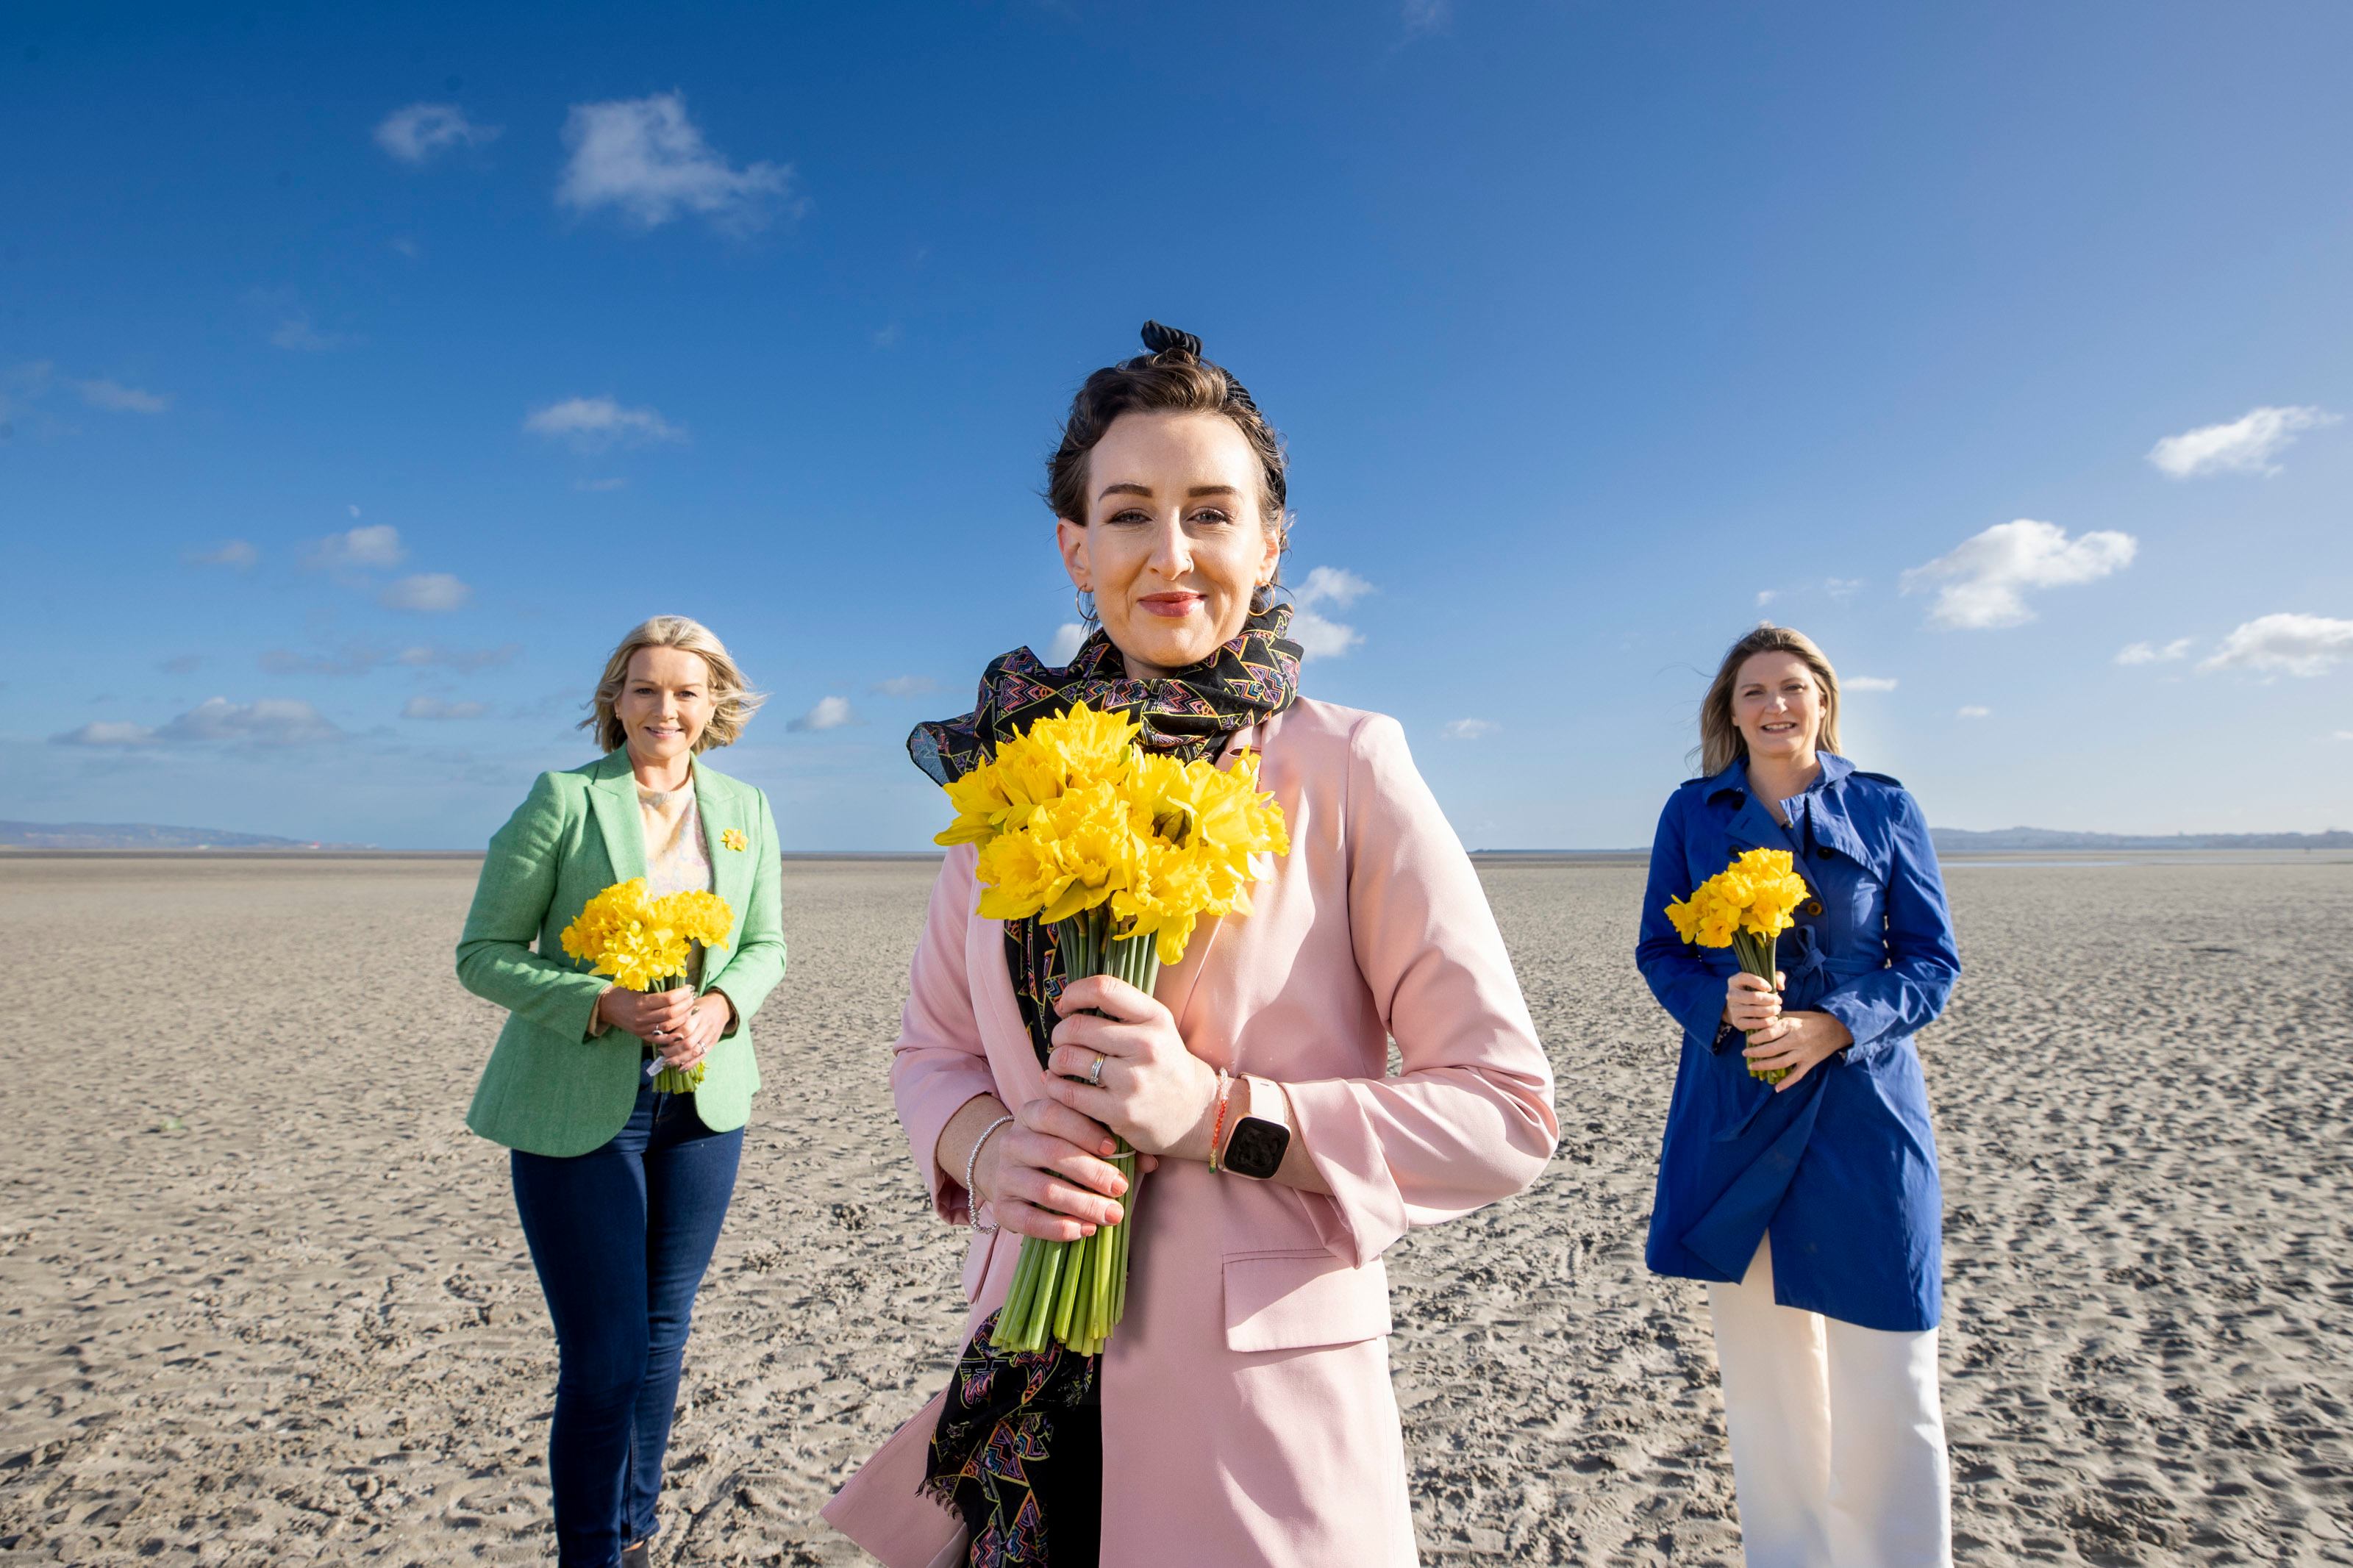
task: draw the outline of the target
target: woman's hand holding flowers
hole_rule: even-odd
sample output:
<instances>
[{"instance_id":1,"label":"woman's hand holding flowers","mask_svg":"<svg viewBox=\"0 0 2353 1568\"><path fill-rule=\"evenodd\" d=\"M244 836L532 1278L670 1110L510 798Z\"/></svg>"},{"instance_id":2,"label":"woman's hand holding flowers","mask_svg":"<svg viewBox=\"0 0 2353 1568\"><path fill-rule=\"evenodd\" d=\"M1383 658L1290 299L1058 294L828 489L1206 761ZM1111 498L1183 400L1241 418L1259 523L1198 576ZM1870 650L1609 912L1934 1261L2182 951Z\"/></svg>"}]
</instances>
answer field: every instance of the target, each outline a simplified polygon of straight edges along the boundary
<instances>
[{"instance_id":1,"label":"woman's hand holding flowers","mask_svg":"<svg viewBox=\"0 0 2353 1568\"><path fill-rule=\"evenodd\" d=\"M1045 1089L1053 1100L1122 1135L1140 1152L1207 1161L1215 1121L1217 1081L1215 1070L1189 1051L1169 1010L1150 994L1111 975L1092 975L1069 984L1056 1004L1062 1019L1054 1029Z\"/></svg>"},{"instance_id":2,"label":"woman's hand holding flowers","mask_svg":"<svg viewBox=\"0 0 2353 1568\"><path fill-rule=\"evenodd\" d=\"M720 1038L733 1012L727 998L714 990L699 998L683 987L662 992L640 993L616 986L599 997L597 1017L654 1047L667 1066L682 1070L692 1068Z\"/></svg>"},{"instance_id":3,"label":"woman's hand holding flowers","mask_svg":"<svg viewBox=\"0 0 2353 1568\"><path fill-rule=\"evenodd\" d=\"M988 1139L972 1170L976 1199L988 1204L1001 1230L1053 1241L1074 1241L1121 1219L1127 1182L1107 1160L1116 1147L1103 1127L1051 1100L1038 1100L1021 1106L1014 1122Z\"/></svg>"},{"instance_id":4,"label":"woman's hand holding flowers","mask_svg":"<svg viewBox=\"0 0 2353 1568\"><path fill-rule=\"evenodd\" d=\"M1761 976L1744 972L1735 973L1728 981L1724 1022L1750 1035L1767 1027L1782 1015L1778 986L1786 983L1786 974L1777 971L1774 984L1768 985Z\"/></svg>"},{"instance_id":5,"label":"woman's hand holding flowers","mask_svg":"<svg viewBox=\"0 0 2353 1568\"><path fill-rule=\"evenodd\" d=\"M695 998L691 991L683 988L660 992L639 992L617 985L607 990L598 1000L596 1013L603 1023L621 1029L660 1049L667 1041L681 1039Z\"/></svg>"},{"instance_id":6,"label":"woman's hand holding flowers","mask_svg":"<svg viewBox=\"0 0 2353 1568\"><path fill-rule=\"evenodd\" d=\"M1752 1068L1784 1070L1788 1075L1774 1086L1776 1092L1785 1092L1800 1081L1812 1068L1853 1042L1852 1033L1834 1016L1823 1012L1799 1011L1783 1013L1743 1051Z\"/></svg>"},{"instance_id":7,"label":"woman's hand holding flowers","mask_svg":"<svg viewBox=\"0 0 2353 1568\"><path fill-rule=\"evenodd\" d=\"M699 997L691 1007L681 1037L657 1042L666 1064L682 1071L694 1067L720 1039L733 1013L731 1003L723 994L714 991Z\"/></svg>"}]
</instances>

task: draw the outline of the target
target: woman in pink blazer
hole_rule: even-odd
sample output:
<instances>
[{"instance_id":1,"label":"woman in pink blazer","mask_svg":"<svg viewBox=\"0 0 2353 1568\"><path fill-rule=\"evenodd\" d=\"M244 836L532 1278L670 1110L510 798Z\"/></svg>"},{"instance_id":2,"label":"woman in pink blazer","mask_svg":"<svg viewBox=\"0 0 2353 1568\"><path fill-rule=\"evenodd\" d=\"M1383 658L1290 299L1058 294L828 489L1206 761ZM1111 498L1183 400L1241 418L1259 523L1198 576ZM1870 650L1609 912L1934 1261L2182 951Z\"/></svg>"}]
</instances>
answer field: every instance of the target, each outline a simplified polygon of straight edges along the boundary
<instances>
[{"instance_id":1,"label":"woman in pink blazer","mask_svg":"<svg viewBox=\"0 0 2353 1568\"><path fill-rule=\"evenodd\" d=\"M976 1228L963 1277L970 1309L958 1374L836 1496L826 1516L892 1568L1267 1563L1357 1568L1417 1562L1399 1422L1389 1383L1385 1249L1410 1226L1458 1216L1525 1188L1544 1168L1556 1138L1551 1074L1479 882L1390 719L1299 698L1288 608L1268 603L1284 542L1284 475L1280 444L1239 383L1201 356L1198 339L1148 323L1145 355L1094 374L1077 397L1049 478L1064 563L1103 625L1060 670L1019 649L991 664L974 714L917 730L910 750L943 783L986 758L998 740L1081 699L1137 717L1147 744L1191 756L1260 752L1261 785L1282 804L1292 847L1252 890L1250 913L1204 923L1149 996L1106 976L1064 984L1048 932L976 916L975 850L950 853L931 901L892 1072L899 1114L942 1218ZM1071 1240L1124 1214L1106 1128L1145 1151L1125 1316L1101 1357L1003 1354L986 1343L1025 1234Z\"/></svg>"}]
</instances>

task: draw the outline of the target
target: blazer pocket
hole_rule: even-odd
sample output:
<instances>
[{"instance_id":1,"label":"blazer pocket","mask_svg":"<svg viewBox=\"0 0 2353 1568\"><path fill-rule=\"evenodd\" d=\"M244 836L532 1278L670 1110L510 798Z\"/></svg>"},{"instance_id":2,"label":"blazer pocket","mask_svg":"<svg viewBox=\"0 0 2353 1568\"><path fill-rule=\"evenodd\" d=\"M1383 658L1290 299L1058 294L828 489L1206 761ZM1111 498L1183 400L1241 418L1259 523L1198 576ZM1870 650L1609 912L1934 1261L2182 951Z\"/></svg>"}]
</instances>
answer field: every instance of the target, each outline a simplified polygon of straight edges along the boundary
<instances>
[{"instance_id":1,"label":"blazer pocket","mask_svg":"<svg viewBox=\"0 0 2353 1568\"><path fill-rule=\"evenodd\" d=\"M1266 1352L1354 1343L1388 1335L1392 1329L1385 1268L1378 1259L1360 1267L1350 1266L1328 1250L1316 1248L1228 1255L1222 1259L1227 1347L1236 1352Z\"/></svg>"}]
</instances>

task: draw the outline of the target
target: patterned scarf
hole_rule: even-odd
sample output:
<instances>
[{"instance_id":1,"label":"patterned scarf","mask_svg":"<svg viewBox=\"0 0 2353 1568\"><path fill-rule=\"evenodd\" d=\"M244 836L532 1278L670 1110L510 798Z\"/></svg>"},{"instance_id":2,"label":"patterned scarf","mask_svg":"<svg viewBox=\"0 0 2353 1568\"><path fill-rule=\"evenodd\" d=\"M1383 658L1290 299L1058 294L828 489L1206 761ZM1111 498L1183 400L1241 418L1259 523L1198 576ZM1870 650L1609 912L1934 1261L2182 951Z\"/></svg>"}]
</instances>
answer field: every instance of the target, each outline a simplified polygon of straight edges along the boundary
<instances>
[{"instance_id":1,"label":"patterned scarf","mask_svg":"<svg viewBox=\"0 0 2353 1568\"><path fill-rule=\"evenodd\" d=\"M1214 753L1230 735L1286 710L1296 700L1302 648L1286 637L1293 609L1281 604L1248 619L1241 633L1204 661L1161 679L1139 680L1127 677L1122 657L1104 631L1097 629L1061 670L1042 665L1026 647L993 660L983 673L975 710L959 718L919 724L908 738L908 750L916 765L939 784L947 784L991 760L997 744L1082 700L1098 710L1121 710L1142 725L1141 744L1189 761ZM1020 1013L1041 1067L1050 1050L1055 1005L1065 981L1050 929L1029 920L1005 922L1008 963Z\"/></svg>"},{"instance_id":2,"label":"patterned scarf","mask_svg":"<svg viewBox=\"0 0 2353 1568\"><path fill-rule=\"evenodd\" d=\"M1075 1409L1094 1403L1099 1358L1077 1356L1050 1344L1044 1352L1005 1354L990 1345L992 1313L965 1349L930 1447L924 1492L954 1503L969 1526L969 1568L1011 1568L1014 1564L1095 1563L1097 1542L1089 1538L1051 1541L1052 1515L1067 1509L1082 1538L1089 1514L1099 1515L1100 1451L1056 1426ZM1025 647L993 660L983 674L975 711L955 719L921 724L908 737L910 755L925 773L943 785L991 760L999 743L1082 700L1096 710L1125 711L1143 726L1142 744L1190 760L1212 754L1233 734L1286 709L1296 700L1301 648L1286 637L1292 609L1278 605L1246 621L1242 633L1205 661L1158 680L1133 680L1107 635L1098 628L1063 669L1047 668ZM1065 978L1051 931L1032 919L1005 922L1006 957L1022 1021L1042 1068Z\"/></svg>"},{"instance_id":3,"label":"patterned scarf","mask_svg":"<svg viewBox=\"0 0 2353 1568\"><path fill-rule=\"evenodd\" d=\"M967 1568L1008 1568L1095 1562L1098 1541L1064 1539L1057 1548L1050 1532L1055 1514L1072 1502L1072 1488L1100 1483L1099 1447L1093 1477L1065 1472L1074 1455L1060 1425L1092 1398L1098 1358L1079 1356L1050 1342L1042 1352L1002 1353L988 1343L998 1316L991 1312L976 1331L956 1367L934 1436L923 1493L956 1510L968 1528Z\"/></svg>"}]
</instances>

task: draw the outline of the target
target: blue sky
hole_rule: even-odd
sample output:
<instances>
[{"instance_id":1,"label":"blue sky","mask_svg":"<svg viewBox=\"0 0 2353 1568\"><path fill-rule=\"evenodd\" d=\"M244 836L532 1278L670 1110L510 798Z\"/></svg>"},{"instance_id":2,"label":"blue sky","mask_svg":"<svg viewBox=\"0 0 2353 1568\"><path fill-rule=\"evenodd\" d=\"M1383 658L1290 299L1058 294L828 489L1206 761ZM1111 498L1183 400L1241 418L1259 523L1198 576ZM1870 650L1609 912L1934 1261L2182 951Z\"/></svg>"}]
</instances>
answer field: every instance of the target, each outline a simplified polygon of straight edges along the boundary
<instances>
[{"instance_id":1,"label":"blue sky","mask_svg":"<svg viewBox=\"0 0 2353 1568\"><path fill-rule=\"evenodd\" d=\"M920 847L944 816L901 748L913 721L961 710L985 659L1072 619L1038 487L1070 391L1154 317L1191 329L1249 384L1291 442L1297 585L1324 567L1309 694L1397 714L1456 827L1473 847L1641 844L1685 763L1696 700L1720 648L1763 616L1814 634L1852 682L1849 753L1910 784L1942 826L2229 831L2353 827L2353 294L2351 11L2310 5L1091 5L16 7L0 30L0 509L9 656L0 703L0 818L160 822L413 847L478 846L543 770L586 760L577 708L614 638L649 612L690 613L719 630L773 701L720 765L770 790L788 847Z\"/></svg>"}]
</instances>

